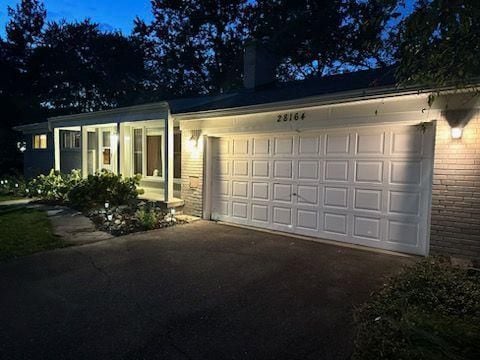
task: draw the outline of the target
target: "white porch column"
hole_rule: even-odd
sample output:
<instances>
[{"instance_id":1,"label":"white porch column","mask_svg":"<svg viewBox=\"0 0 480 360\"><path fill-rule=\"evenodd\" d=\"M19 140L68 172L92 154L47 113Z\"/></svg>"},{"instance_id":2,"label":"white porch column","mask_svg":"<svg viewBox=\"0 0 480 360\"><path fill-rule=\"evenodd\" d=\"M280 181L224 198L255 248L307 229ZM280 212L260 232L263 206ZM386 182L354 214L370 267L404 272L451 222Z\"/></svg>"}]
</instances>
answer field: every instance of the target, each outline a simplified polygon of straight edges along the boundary
<instances>
[{"instance_id":1,"label":"white porch column","mask_svg":"<svg viewBox=\"0 0 480 360\"><path fill-rule=\"evenodd\" d=\"M55 170L60 171L60 143L59 128L54 128L54 166Z\"/></svg>"},{"instance_id":2,"label":"white porch column","mask_svg":"<svg viewBox=\"0 0 480 360\"><path fill-rule=\"evenodd\" d=\"M174 143L173 145L174 137L174 132L173 119L169 110L167 116L165 120L165 138L164 145L165 161L164 168L165 172L164 177L165 181L164 186L164 192L165 202L169 202L173 201L173 175L174 171L173 169Z\"/></svg>"},{"instance_id":3,"label":"white porch column","mask_svg":"<svg viewBox=\"0 0 480 360\"><path fill-rule=\"evenodd\" d=\"M82 177L85 178L88 176L88 134L87 129L83 126L81 126L81 167Z\"/></svg>"}]
</instances>

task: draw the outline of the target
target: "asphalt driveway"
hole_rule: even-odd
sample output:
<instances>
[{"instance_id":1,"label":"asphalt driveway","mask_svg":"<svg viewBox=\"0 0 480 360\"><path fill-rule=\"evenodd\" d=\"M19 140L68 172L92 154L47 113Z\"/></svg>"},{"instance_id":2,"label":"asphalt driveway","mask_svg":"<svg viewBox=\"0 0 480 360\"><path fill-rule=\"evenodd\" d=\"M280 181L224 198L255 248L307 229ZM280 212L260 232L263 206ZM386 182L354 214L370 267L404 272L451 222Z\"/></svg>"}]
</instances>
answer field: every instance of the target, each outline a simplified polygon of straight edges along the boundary
<instances>
[{"instance_id":1,"label":"asphalt driveway","mask_svg":"<svg viewBox=\"0 0 480 360\"><path fill-rule=\"evenodd\" d=\"M411 258L401 257L323 244L277 235L200 221L191 224L113 239L93 244L57 250L31 256L0 265L0 359L306 359L347 359L352 352L352 308L366 300L370 292L381 285L386 277L400 270L401 266L413 262Z\"/></svg>"}]
</instances>

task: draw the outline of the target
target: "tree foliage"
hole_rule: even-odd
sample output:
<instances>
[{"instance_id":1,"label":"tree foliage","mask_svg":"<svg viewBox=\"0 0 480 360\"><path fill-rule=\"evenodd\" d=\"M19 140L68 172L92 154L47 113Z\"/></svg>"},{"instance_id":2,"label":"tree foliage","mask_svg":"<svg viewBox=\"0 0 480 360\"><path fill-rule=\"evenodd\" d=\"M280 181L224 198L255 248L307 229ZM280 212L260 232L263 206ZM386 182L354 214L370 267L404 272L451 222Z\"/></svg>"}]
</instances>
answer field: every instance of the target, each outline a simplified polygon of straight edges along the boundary
<instances>
[{"instance_id":1,"label":"tree foliage","mask_svg":"<svg viewBox=\"0 0 480 360\"><path fill-rule=\"evenodd\" d=\"M399 0L387 0L383 1L371 0L364 1L346 0L258 0L251 5L249 20L250 35L256 38L269 38L275 52L279 58L279 73L281 78L286 80L302 78L334 72L347 68L351 69L356 68L363 69L382 65L388 60L383 50L384 43L382 37L388 23L400 15L394 10L399 6Z\"/></svg>"},{"instance_id":2,"label":"tree foliage","mask_svg":"<svg viewBox=\"0 0 480 360\"><path fill-rule=\"evenodd\" d=\"M397 76L400 84L423 84L435 88L450 85L461 86L480 74L480 0L419 0L412 14L401 23L396 41L398 45L397 58L399 65Z\"/></svg>"}]
</instances>

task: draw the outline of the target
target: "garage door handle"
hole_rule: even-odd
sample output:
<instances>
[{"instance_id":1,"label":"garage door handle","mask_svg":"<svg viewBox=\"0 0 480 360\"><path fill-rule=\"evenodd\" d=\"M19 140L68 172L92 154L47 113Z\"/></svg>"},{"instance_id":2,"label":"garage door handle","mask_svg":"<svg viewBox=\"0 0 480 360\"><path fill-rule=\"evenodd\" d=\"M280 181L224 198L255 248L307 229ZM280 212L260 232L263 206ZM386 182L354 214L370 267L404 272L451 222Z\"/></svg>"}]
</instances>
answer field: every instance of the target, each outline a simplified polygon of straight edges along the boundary
<instances>
[{"instance_id":1,"label":"garage door handle","mask_svg":"<svg viewBox=\"0 0 480 360\"><path fill-rule=\"evenodd\" d=\"M293 196L297 196L297 193L292 193Z\"/></svg>"}]
</instances>

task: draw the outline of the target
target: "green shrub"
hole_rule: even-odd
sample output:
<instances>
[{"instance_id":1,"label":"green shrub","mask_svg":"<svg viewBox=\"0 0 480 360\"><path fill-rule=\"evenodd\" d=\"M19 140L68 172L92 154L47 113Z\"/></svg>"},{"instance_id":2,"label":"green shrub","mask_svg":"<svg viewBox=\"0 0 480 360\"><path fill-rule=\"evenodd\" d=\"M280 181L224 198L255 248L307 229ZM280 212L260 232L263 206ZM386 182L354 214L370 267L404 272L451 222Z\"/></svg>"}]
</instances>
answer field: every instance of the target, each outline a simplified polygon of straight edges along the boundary
<instances>
[{"instance_id":1,"label":"green shrub","mask_svg":"<svg viewBox=\"0 0 480 360\"><path fill-rule=\"evenodd\" d=\"M143 207L136 211L135 215L141 228L147 230L151 230L155 228L159 222L163 214L157 212L153 206L148 205Z\"/></svg>"},{"instance_id":2,"label":"green shrub","mask_svg":"<svg viewBox=\"0 0 480 360\"><path fill-rule=\"evenodd\" d=\"M81 210L86 210L98 207L103 207L107 201L113 206L123 205L128 204L137 198L138 194L136 189L139 182L139 177L125 178L103 169L101 172L94 175L90 175L86 178L78 182L67 195L72 206Z\"/></svg>"},{"instance_id":3,"label":"green shrub","mask_svg":"<svg viewBox=\"0 0 480 360\"><path fill-rule=\"evenodd\" d=\"M355 320L357 324L354 359L480 359L480 273L452 267L446 260L438 258L429 258L405 270L402 274L388 282L381 291L373 295L369 302L355 312Z\"/></svg>"},{"instance_id":4,"label":"green shrub","mask_svg":"<svg viewBox=\"0 0 480 360\"><path fill-rule=\"evenodd\" d=\"M23 177L19 176L2 176L0 180L0 195L19 197L26 196L26 183Z\"/></svg>"},{"instance_id":5,"label":"green shrub","mask_svg":"<svg viewBox=\"0 0 480 360\"><path fill-rule=\"evenodd\" d=\"M34 196L46 201L65 202L68 198L68 194L73 187L80 182L81 179L80 170L72 170L70 174L64 174L59 171L52 169L48 175L40 175L29 182L26 191L32 196Z\"/></svg>"}]
</instances>

